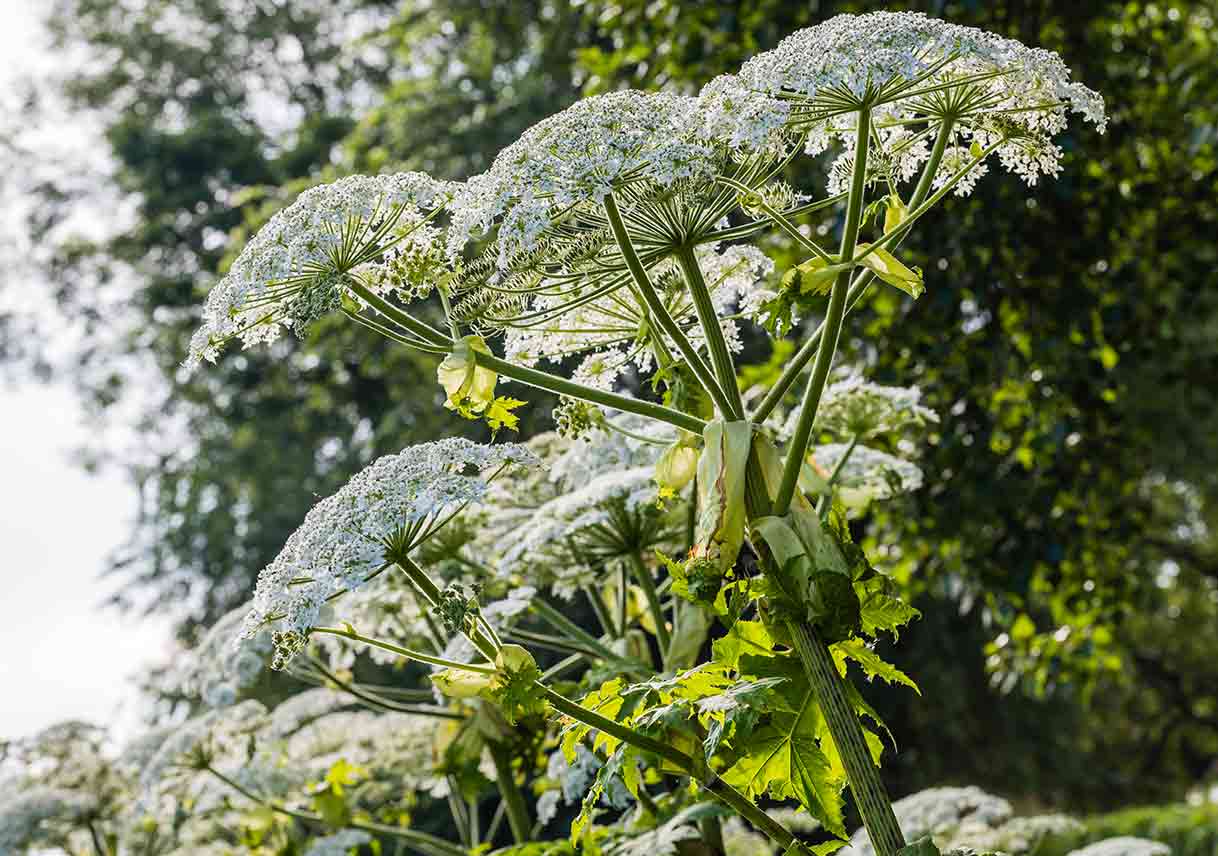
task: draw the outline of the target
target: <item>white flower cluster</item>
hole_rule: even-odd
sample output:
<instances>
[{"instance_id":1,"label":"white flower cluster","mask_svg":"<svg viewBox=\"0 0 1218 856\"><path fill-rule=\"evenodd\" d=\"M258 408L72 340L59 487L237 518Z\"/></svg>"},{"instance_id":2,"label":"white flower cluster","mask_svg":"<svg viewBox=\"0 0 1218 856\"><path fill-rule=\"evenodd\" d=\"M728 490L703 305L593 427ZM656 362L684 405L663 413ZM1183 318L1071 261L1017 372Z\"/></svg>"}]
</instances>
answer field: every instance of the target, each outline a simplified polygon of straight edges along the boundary
<instances>
[{"instance_id":1,"label":"white flower cluster","mask_svg":"<svg viewBox=\"0 0 1218 856\"><path fill-rule=\"evenodd\" d=\"M1171 848L1164 844L1153 840L1129 836L1122 836L1102 840L1073 851L1067 856L1171 856Z\"/></svg>"},{"instance_id":2,"label":"white flower cluster","mask_svg":"<svg viewBox=\"0 0 1218 856\"><path fill-rule=\"evenodd\" d=\"M997 141L999 158L1005 167L1034 185L1041 174L1057 175L1060 152L1050 138L1066 128L1069 112L1078 113L1104 131L1106 120L1103 97L1074 80L1058 54L1025 46L1017 41L909 12L877 12L861 15L841 15L786 37L776 49L751 58L739 72L740 86L762 95L787 98L792 103L790 123L808 132L808 153L822 152L833 138L852 139L855 125L849 114L865 101L873 104L875 124L881 138L875 171L885 162L888 178L907 179L930 152L925 141L907 129L919 126L919 116L954 115L962 146L952 146L937 175L940 186L967 162L971 143L984 147ZM849 169L848 160L833 168L829 192L842 191L841 174ZM979 165L955 190L967 194L983 171Z\"/></svg>"},{"instance_id":3,"label":"white flower cluster","mask_svg":"<svg viewBox=\"0 0 1218 856\"><path fill-rule=\"evenodd\" d=\"M1084 829L1083 824L1070 816L1059 814L1043 815L1011 818L996 825L990 819L966 817L955 829L936 836L943 852L967 848L979 852L1001 852L1017 856L1035 852L1046 837L1078 834Z\"/></svg>"},{"instance_id":4,"label":"white flower cluster","mask_svg":"<svg viewBox=\"0 0 1218 856\"><path fill-rule=\"evenodd\" d=\"M922 426L940 421L934 411L920 404L922 392L918 387L885 386L866 381L861 375L853 375L845 379L831 384L825 389L816 414L816 428L844 439L854 438L870 439L886 435L898 435L908 428Z\"/></svg>"},{"instance_id":5,"label":"white flower cluster","mask_svg":"<svg viewBox=\"0 0 1218 856\"><path fill-rule=\"evenodd\" d=\"M499 574L508 577L522 575L531 583L552 589L557 596L568 598L580 587L595 581L598 566L606 560L621 556L633 549L650 552L646 544L633 542L641 533L636 530L636 515L653 516L657 497L653 465L600 474L583 486L559 496L536 509L525 523L515 530L512 542L498 563Z\"/></svg>"},{"instance_id":6,"label":"white flower cluster","mask_svg":"<svg viewBox=\"0 0 1218 856\"><path fill-rule=\"evenodd\" d=\"M316 504L273 562L260 572L252 604L244 620L241 638L251 638L269 623L278 622L272 666L283 667L300 648L310 627L314 625L324 604L347 591L357 589L387 564L387 550L409 550L426 531L428 523L481 499L487 491L488 475L513 465L537 466L537 458L527 447L515 444L480 445L459 437L414 446L378 459L352 478L338 493Z\"/></svg>"},{"instance_id":7,"label":"white flower cluster","mask_svg":"<svg viewBox=\"0 0 1218 856\"><path fill-rule=\"evenodd\" d=\"M7 787L0 788L0 854L16 854L25 851L27 847L50 847L53 839L44 836L44 824L71 824L87 816L97 808L97 799L76 790L40 786L25 788Z\"/></svg>"},{"instance_id":8,"label":"white flower cluster","mask_svg":"<svg viewBox=\"0 0 1218 856\"><path fill-rule=\"evenodd\" d=\"M858 443L849 454L837 475L835 485L842 503L849 508L863 508L872 501L888 499L899 494L915 491L923 485L923 472L915 463ZM844 443L833 443L816 447L812 454L815 463L825 476L834 473L850 446Z\"/></svg>"},{"instance_id":9,"label":"white flower cluster","mask_svg":"<svg viewBox=\"0 0 1218 856\"><path fill-rule=\"evenodd\" d=\"M1012 816L1012 807L1006 800L986 793L979 788L971 787L944 787L927 789L896 801L892 806L901 830L908 841L914 841L925 836L939 837L967 820L991 826L1001 824ZM874 856L875 852L865 829L860 829L851 836L849 847L839 851L842 856Z\"/></svg>"},{"instance_id":10,"label":"white flower cluster","mask_svg":"<svg viewBox=\"0 0 1218 856\"><path fill-rule=\"evenodd\" d=\"M733 75L720 75L705 85L698 96L697 108L705 135L727 145L730 149L743 152L771 150L781 147L787 134L786 127L790 114L790 104L755 90L746 85L740 77Z\"/></svg>"},{"instance_id":11,"label":"white flower cluster","mask_svg":"<svg viewBox=\"0 0 1218 856\"><path fill-rule=\"evenodd\" d=\"M219 619L206 633L194 648L176 657L175 667L166 677L164 690L202 700L208 707L224 707L235 703L245 691L255 684L262 674L273 646L270 633L263 630L234 647L233 640L243 625L246 609L242 607L231 611Z\"/></svg>"},{"instance_id":12,"label":"white flower cluster","mask_svg":"<svg viewBox=\"0 0 1218 856\"><path fill-rule=\"evenodd\" d=\"M438 231L424 223L428 212L443 204L455 188L418 171L374 176L355 175L305 190L293 203L273 216L244 247L226 275L212 287L204 306L202 326L194 333L185 365L192 368L204 361L214 362L226 342L237 338L247 347L276 340L284 328L300 331L315 319L337 308L346 292L342 280L345 275L366 268L392 246L402 253L413 247L422 251L440 241Z\"/></svg>"},{"instance_id":13,"label":"white flower cluster","mask_svg":"<svg viewBox=\"0 0 1218 856\"><path fill-rule=\"evenodd\" d=\"M535 296L527 310L546 319L532 326L509 327L505 334L505 350L508 360L531 367L544 360L558 364L571 355L591 351L573 372L573 380L597 389L612 390L621 376L632 369L643 374L655 366L655 346L674 354L677 346L654 327L647 325L648 312L626 288L602 294L602 284L594 281L589 286L578 286ZM775 295L761 285L773 269L773 262L755 246L737 245L725 249L709 246L699 248L696 256L730 350L741 350L739 331L731 310L738 308L741 315L757 320L763 303ZM694 346L705 351L706 343L690 296L681 288L666 296L667 310L685 331ZM660 264L652 274L660 281L679 276L672 261ZM650 347L639 336L644 332L661 340Z\"/></svg>"},{"instance_id":14,"label":"white flower cluster","mask_svg":"<svg viewBox=\"0 0 1218 856\"><path fill-rule=\"evenodd\" d=\"M469 180L455 198L449 238L450 253L458 254L472 234L489 231L496 218L502 217L499 227L500 266L505 266L510 258L535 246L557 212L585 202L599 202L616 187L644 182L664 186L685 178L711 176L713 148L703 136L696 99L669 94L622 91L587 98L533 126L499 154L488 171Z\"/></svg>"}]
</instances>

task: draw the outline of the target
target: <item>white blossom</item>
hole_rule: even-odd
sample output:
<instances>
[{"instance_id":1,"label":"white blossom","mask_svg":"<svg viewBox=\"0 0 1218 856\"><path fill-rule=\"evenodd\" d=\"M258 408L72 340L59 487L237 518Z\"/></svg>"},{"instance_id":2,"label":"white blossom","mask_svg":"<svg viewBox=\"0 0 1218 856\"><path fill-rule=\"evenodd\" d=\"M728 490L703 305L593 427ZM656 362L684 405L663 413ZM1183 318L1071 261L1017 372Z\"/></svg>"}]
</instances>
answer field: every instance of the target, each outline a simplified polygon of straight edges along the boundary
<instances>
[{"instance_id":1,"label":"white blossom","mask_svg":"<svg viewBox=\"0 0 1218 856\"><path fill-rule=\"evenodd\" d=\"M503 576L523 579L531 584L552 589L560 597L569 597L580 587L593 581L599 564L635 550L650 552L650 545L663 536L662 518L655 506L657 495L653 465L601 474L585 484L542 505L514 529L511 541L498 563L498 572Z\"/></svg>"},{"instance_id":2,"label":"white blossom","mask_svg":"<svg viewBox=\"0 0 1218 856\"><path fill-rule=\"evenodd\" d=\"M1171 848L1164 844L1153 840L1129 836L1121 836L1102 840L1073 851L1067 856L1171 856Z\"/></svg>"},{"instance_id":3,"label":"white blossom","mask_svg":"<svg viewBox=\"0 0 1218 856\"><path fill-rule=\"evenodd\" d=\"M502 218L499 228L499 264L504 267L514 255L532 250L559 211L587 202L600 203L612 190L627 184L648 183L665 187L680 179L711 176L713 148L703 137L696 99L671 94L618 91L584 99L533 126L497 156L488 172L467 181L455 198L449 238L450 254L457 255L472 235L488 231L497 218Z\"/></svg>"},{"instance_id":4,"label":"white blossom","mask_svg":"<svg viewBox=\"0 0 1218 856\"><path fill-rule=\"evenodd\" d=\"M39 786L21 788L5 787L0 802L0 854L17 854L29 846L51 843L42 839L43 824L54 823L71 824L87 816L96 810L98 804L96 798L76 790Z\"/></svg>"},{"instance_id":5,"label":"white blossom","mask_svg":"<svg viewBox=\"0 0 1218 856\"><path fill-rule=\"evenodd\" d=\"M358 274L377 291L407 286L400 276L388 276L376 270L389 251L399 267L439 249L440 232L424 222L455 190L455 186L433 179L422 172L370 176L356 175L305 190L293 203L273 216L245 246L225 276L213 286L205 302L202 325L193 336L185 365L192 369L204 361L214 362L226 342L236 338L246 347L275 341L286 327L299 332L316 318L338 308L346 292L345 277ZM408 287L425 292L427 287L414 282Z\"/></svg>"},{"instance_id":6,"label":"white blossom","mask_svg":"<svg viewBox=\"0 0 1218 856\"><path fill-rule=\"evenodd\" d=\"M1077 113L1103 131L1107 120L1102 96L1071 79L1070 71L1055 52L1024 46L1017 41L909 12L878 12L861 15L839 15L819 25L793 33L772 50L754 57L743 66L731 91L744 87L762 96L781 97L791 102L789 123L807 134L805 150L818 155L836 138L852 150L855 124L851 114L867 102L879 140L869 158L868 177L908 180L929 153L927 136L935 131L919 117L953 116L953 150L936 175L939 187L966 162L970 147L998 143L998 156L1004 167L1034 185L1040 175L1057 175L1061 151L1050 139L1066 128L1069 113ZM851 163L849 151L831 167L830 193L842 192ZM969 172L955 192L967 195L984 170L980 167Z\"/></svg>"},{"instance_id":7,"label":"white blossom","mask_svg":"<svg viewBox=\"0 0 1218 856\"><path fill-rule=\"evenodd\" d=\"M1012 807L1006 800L986 793L978 787L932 787L893 802L892 808L906 841L914 841L927 835L934 836L950 831L966 820L970 820L992 826L1002 823L1012 816ZM849 846L838 852L843 856L874 856L875 852L865 829L859 829L851 837Z\"/></svg>"},{"instance_id":8,"label":"white blossom","mask_svg":"<svg viewBox=\"0 0 1218 856\"><path fill-rule=\"evenodd\" d=\"M355 590L385 568L390 551L407 550L445 515L482 499L486 492L489 476L510 465L537 465L536 457L526 447L515 444L480 445L460 438L450 438L406 448L400 453L379 458L351 479L339 492L315 505L280 553L259 575L253 601L244 621L241 638L251 637L270 623L276 623L274 667L283 667L299 649L325 604L345 592Z\"/></svg>"},{"instance_id":9,"label":"white blossom","mask_svg":"<svg viewBox=\"0 0 1218 856\"><path fill-rule=\"evenodd\" d=\"M860 508L875 500L888 499L898 494L915 491L923 484L923 471L912 462L861 444L856 444L837 476L835 483L841 501L849 508ZM848 443L834 443L817 446L811 455L818 468L826 475L833 473L849 447Z\"/></svg>"},{"instance_id":10,"label":"white blossom","mask_svg":"<svg viewBox=\"0 0 1218 856\"><path fill-rule=\"evenodd\" d=\"M934 411L920 404L921 391L917 386L909 387L887 386L868 382L859 375L853 375L831 384L825 389L816 414L816 428L844 439L855 437L867 439L885 435L898 434L910 427L919 427L938 422L938 416Z\"/></svg>"}]
</instances>

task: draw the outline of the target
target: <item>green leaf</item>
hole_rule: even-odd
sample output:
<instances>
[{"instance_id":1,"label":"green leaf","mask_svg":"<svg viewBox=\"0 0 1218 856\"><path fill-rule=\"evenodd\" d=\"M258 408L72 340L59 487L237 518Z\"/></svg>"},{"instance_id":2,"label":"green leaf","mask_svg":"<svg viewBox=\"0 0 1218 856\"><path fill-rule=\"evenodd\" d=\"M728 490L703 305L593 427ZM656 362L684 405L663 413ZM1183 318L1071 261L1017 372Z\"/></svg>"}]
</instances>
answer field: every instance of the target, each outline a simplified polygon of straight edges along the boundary
<instances>
[{"instance_id":1,"label":"green leaf","mask_svg":"<svg viewBox=\"0 0 1218 856\"><path fill-rule=\"evenodd\" d=\"M582 706L615 720L623 705L626 697L621 692L625 682L620 678L615 678L602 684L600 688L585 696L581 702ZM572 721L563 731L560 746L568 763L576 763L576 747L593 728L577 721Z\"/></svg>"},{"instance_id":2,"label":"green leaf","mask_svg":"<svg viewBox=\"0 0 1218 856\"><path fill-rule=\"evenodd\" d=\"M940 851L929 835L921 838L916 841L909 844L897 851L896 856L940 856Z\"/></svg>"},{"instance_id":3,"label":"green leaf","mask_svg":"<svg viewBox=\"0 0 1218 856\"><path fill-rule=\"evenodd\" d=\"M756 731L738 750L742 755L723 775L724 780L743 791L747 797L755 798L767 793L775 799L795 798L833 834L845 839L842 790L846 779L821 749L817 736L824 731L823 717L809 689L797 713L776 715L770 725Z\"/></svg>"},{"instance_id":4,"label":"green leaf","mask_svg":"<svg viewBox=\"0 0 1218 856\"><path fill-rule=\"evenodd\" d=\"M493 433L503 428L513 431L518 430L519 417L512 411L526 404L525 401L505 396L499 396L492 401L485 414L485 421Z\"/></svg>"},{"instance_id":5,"label":"green leaf","mask_svg":"<svg viewBox=\"0 0 1218 856\"><path fill-rule=\"evenodd\" d=\"M727 668L739 669L740 657L746 654L774 656L774 641L763 623L759 621L737 621L726 635L712 643L713 660Z\"/></svg>"},{"instance_id":6,"label":"green leaf","mask_svg":"<svg viewBox=\"0 0 1218 856\"><path fill-rule=\"evenodd\" d=\"M898 260L888 250L881 248L867 252L870 244L860 243L857 248L858 253L867 253L859 263L875 274L878 278L915 298L919 297L924 291L923 275L919 268L909 268Z\"/></svg>"},{"instance_id":7,"label":"green leaf","mask_svg":"<svg viewBox=\"0 0 1218 856\"><path fill-rule=\"evenodd\" d=\"M912 679L897 667L886 662L860 639L850 639L836 643L833 647L847 657L860 665L869 679L879 678L890 684L901 684L909 687L920 695L920 690Z\"/></svg>"},{"instance_id":8,"label":"green leaf","mask_svg":"<svg viewBox=\"0 0 1218 856\"><path fill-rule=\"evenodd\" d=\"M920 611L888 593L892 583L887 577L878 574L871 578L854 584L860 600L860 613L863 633L874 638L880 631L891 631L896 638L898 629L921 615Z\"/></svg>"},{"instance_id":9,"label":"green leaf","mask_svg":"<svg viewBox=\"0 0 1218 856\"><path fill-rule=\"evenodd\" d=\"M834 263L818 256L807 260L783 273L781 283L783 290L794 291L802 295L822 295L828 293L839 273L851 269L851 265Z\"/></svg>"}]
</instances>

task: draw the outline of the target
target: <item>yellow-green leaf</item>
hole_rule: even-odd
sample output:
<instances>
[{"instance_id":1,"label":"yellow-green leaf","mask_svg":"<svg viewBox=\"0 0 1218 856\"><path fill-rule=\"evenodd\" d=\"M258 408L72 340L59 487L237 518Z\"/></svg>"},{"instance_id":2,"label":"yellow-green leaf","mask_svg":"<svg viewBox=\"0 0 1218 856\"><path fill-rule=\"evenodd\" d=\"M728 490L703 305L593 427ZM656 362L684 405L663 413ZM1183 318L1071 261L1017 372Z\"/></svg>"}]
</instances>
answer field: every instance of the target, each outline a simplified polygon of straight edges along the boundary
<instances>
[{"instance_id":1,"label":"yellow-green leaf","mask_svg":"<svg viewBox=\"0 0 1218 856\"><path fill-rule=\"evenodd\" d=\"M859 244L857 249L859 253L866 253L859 263L873 272L878 278L915 298L919 297L924 291L923 275L919 268L909 268L898 260L888 250L881 248L869 251L870 244Z\"/></svg>"}]
</instances>

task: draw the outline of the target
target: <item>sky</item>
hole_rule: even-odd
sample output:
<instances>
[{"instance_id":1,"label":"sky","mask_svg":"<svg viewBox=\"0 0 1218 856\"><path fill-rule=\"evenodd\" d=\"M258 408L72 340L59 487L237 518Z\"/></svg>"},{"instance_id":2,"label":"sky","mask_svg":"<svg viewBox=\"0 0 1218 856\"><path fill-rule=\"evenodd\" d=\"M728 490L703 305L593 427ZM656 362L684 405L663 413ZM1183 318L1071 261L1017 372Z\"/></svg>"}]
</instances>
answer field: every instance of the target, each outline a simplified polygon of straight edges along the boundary
<instances>
[{"instance_id":1,"label":"sky","mask_svg":"<svg viewBox=\"0 0 1218 856\"><path fill-rule=\"evenodd\" d=\"M99 578L108 555L124 541L137 505L135 491L117 471L90 477L69 457L90 438L90 428L70 391L62 386L25 383L13 386L0 381L0 542L5 548L0 559L0 739L27 735L62 719L83 719L116 728L119 737L138 723L139 710L131 678L147 663L163 659L169 649L169 622L143 619L100 607L115 581ZM49 59L39 48L38 11L45 6L40 0L0 0L0 90L7 88L18 74L34 72Z\"/></svg>"}]
</instances>

